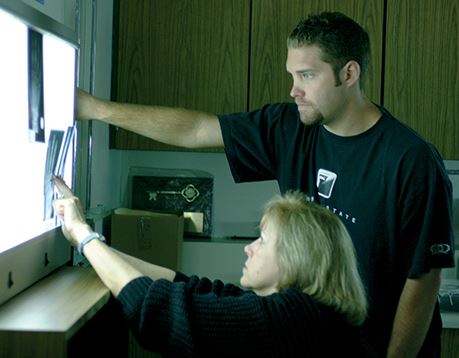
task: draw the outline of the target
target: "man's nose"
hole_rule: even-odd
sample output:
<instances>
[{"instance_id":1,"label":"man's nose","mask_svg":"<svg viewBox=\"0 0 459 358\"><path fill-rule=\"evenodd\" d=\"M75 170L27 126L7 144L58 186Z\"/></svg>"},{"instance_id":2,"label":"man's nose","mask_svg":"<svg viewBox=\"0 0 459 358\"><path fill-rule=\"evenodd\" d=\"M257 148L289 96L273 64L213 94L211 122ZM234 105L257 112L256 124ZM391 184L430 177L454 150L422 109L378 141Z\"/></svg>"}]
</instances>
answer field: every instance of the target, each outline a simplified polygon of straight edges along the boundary
<instances>
[{"instance_id":1,"label":"man's nose","mask_svg":"<svg viewBox=\"0 0 459 358\"><path fill-rule=\"evenodd\" d=\"M303 97L304 95L304 91L302 90L294 83L290 91L290 96L293 98L299 97Z\"/></svg>"}]
</instances>

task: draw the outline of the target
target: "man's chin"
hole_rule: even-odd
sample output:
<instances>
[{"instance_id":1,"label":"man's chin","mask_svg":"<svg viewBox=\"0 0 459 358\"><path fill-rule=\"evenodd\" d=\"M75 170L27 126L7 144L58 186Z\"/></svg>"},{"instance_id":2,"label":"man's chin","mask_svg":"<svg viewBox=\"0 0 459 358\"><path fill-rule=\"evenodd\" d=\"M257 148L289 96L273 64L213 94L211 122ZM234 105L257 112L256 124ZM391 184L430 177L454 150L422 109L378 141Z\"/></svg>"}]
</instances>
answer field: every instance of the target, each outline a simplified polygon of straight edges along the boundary
<instances>
[{"instance_id":1,"label":"man's chin","mask_svg":"<svg viewBox=\"0 0 459 358\"><path fill-rule=\"evenodd\" d=\"M319 120L318 118L314 118L302 116L300 116L300 119L303 124L307 126L311 126L314 125L319 124Z\"/></svg>"},{"instance_id":2,"label":"man's chin","mask_svg":"<svg viewBox=\"0 0 459 358\"><path fill-rule=\"evenodd\" d=\"M305 113L300 112L300 118L301 122L307 126L319 125L323 123L324 121L323 117L320 115L313 115L315 116L308 115Z\"/></svg>"}]
</instances>

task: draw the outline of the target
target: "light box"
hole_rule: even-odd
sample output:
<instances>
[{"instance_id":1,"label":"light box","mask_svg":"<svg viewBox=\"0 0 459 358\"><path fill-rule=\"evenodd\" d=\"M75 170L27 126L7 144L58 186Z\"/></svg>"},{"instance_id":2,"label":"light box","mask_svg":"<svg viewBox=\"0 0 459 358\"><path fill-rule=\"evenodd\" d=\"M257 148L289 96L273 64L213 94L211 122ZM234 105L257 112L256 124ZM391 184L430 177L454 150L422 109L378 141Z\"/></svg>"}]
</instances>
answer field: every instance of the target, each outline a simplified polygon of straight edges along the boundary
<instances>
[{"instance_id":1,"label":"light box","mask_svg":"<svg viewBox=\"0 0 459 358\"><path fill-rule=\"evenodd\" d=\"M0 212L2 227L0 239L0 271L2 275L0 285L0 303L22 290L41 277L67 262L70 257L70 247L61 234L60 224L53 213L52 202L56 196L51 180L54 174L61 175L68 184L72 186L75 148L74 122L77 52L76 34L66 27L20 1L14 0L0 0L0 139L0 165L2 169L0 184L1 207Z\"/></svg>"}]
</instances>

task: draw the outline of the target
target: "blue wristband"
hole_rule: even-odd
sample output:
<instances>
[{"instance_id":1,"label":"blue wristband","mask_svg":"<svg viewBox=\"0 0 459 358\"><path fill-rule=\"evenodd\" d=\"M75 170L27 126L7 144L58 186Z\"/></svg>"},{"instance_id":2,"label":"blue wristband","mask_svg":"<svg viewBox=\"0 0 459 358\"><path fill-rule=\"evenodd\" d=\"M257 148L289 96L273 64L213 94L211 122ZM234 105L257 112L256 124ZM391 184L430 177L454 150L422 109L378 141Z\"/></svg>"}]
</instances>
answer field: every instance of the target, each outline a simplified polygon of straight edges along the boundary
<instances>
[{"instance_id":1,"label":"blue wristband","mask_svg":"<svg viewBox=\"0 0 459 358\"><path fill-rule=\"evenodd\" d=\"M100 234L96 232L93 232L86 237L78 244L77 249L77 250L80 255L84 255L83 253L84 247L86 244L95 239L97 239L103 242L105 242L106 241L103 235Z\"/></svg>"}]
</instances>

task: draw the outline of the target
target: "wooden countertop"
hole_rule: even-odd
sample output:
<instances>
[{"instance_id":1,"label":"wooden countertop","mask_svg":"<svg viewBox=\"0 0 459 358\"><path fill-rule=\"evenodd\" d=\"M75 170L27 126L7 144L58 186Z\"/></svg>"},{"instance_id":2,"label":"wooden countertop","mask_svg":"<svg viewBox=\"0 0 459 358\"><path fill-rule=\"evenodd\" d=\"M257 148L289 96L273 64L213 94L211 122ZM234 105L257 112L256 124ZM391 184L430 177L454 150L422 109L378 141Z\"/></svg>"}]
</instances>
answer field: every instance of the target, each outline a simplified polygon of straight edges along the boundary
<instances>
[{"instance_id":1,"label":"wooden countertop","mask_svg":"<svg viewBox=\"0 0 459 358\"><path fill-rule=\"evenodd\" d=\"M110 291L105 287L92 268L72 267L63 267L35 284L10 300L0 306L0 331L17 332L25 331L32 332L45 332L62 333L68 339L103 307L110 299Z\"/></svg>"}]
</instances>

